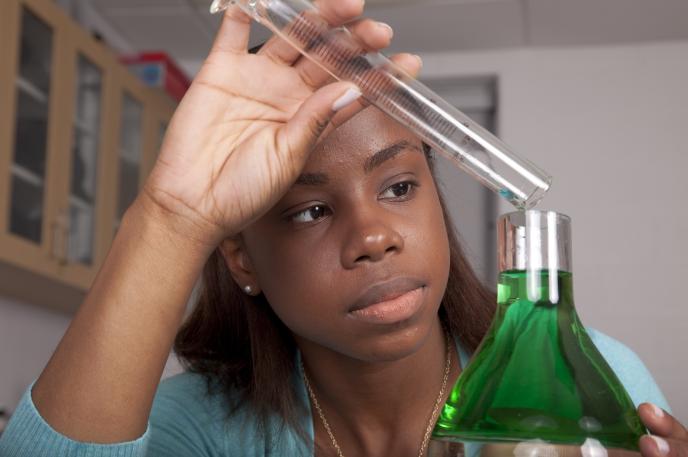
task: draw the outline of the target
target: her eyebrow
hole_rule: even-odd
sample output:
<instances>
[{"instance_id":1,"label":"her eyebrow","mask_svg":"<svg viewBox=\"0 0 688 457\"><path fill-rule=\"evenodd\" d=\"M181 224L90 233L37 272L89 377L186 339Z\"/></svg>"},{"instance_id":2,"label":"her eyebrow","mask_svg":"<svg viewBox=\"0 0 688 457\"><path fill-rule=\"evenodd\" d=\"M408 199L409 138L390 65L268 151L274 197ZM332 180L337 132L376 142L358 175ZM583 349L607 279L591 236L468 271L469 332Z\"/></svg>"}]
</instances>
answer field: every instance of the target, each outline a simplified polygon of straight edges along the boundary
<instances>
[{"instance_id":1,"label":"her eyebrow","mask_svg":"<svg viewBox=\"0 0 688 457\"><path fill-rule=\"evenodd\" d=\"M327 184L329 182L329 178L326 174L322 173L304 173L299 176L295 182L295 185L315 186Z\"/></svg>"},{"instance_id":2,"label":"her eyebrow","mask_svg":"<svg viewBox=\"0 0 688 457\"><path fill-rule=\"evenodd\" d=\"M365 162L364 166L364 170L367 175L369 173L374 169L378 167L385 162L392 159L402 151L407 149L414 150L422 153L421 149L406 140L401 140L383 149L378 151Z\"/></svg>"},{"instance_id":3,"label":"her eyebrow","mask_svg":"<svg viewBox=\"0 0 688 457\"><path fill-rule=\"evenodd\" d=\"M414 150L421 153L424 151L406 140L401 140L385 148L378 151L372 156L366 160L363 168L365 173L368 174L383 163L392 159L401 152L405 150ZM302 173L295 182L295 185L315 186L324 185L329 182L329 178L327 174L323 173Z\"/></svg>"}]
</instances>

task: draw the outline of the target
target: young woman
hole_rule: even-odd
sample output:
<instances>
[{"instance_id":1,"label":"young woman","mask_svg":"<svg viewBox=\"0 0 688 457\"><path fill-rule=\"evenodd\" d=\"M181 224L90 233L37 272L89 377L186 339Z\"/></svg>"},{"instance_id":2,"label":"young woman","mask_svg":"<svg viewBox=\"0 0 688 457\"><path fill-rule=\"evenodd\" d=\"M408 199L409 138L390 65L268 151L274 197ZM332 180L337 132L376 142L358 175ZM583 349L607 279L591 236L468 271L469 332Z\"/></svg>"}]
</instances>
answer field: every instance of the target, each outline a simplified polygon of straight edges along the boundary
<instances>
[{"instance_id":1,"label":"young woman","mask_svg":"<svg viewBox=\"0 0 688 457\"><path fill-rule=\"evenodd\" d=\"M481 286L460 252L435 184L429 152L415 136L373 108L365 108L352 84L338 83L275 37L255 55L247 53L249 18L234 7L227 12L214 47L172 121L158 161L141 194L126 215L109 254L93 286L43 373L26 393L0 442L0 455L195 456L305 455L332 456L418 456L426 453L427 434L445 397L489 324L495 297ZM647 370L632 352L604 335L592 332L593 339L625 384L637 405L648 400L668 408ZM640 405L641 417L656 437L643 437L640 444L645 457L688 454L688 434L683 426L656 405ZM363 6L360 0L321 0L319 6L332 25L347 24L373 51L387 46L392 34L389 27L359 17ZM190 370L157 385L172 343ZM197 306L178 332L192 287L201 272L205 283ZM413 76L420 70L420 59L404 53L393 58Z\"/></svg>"}]
</instances>

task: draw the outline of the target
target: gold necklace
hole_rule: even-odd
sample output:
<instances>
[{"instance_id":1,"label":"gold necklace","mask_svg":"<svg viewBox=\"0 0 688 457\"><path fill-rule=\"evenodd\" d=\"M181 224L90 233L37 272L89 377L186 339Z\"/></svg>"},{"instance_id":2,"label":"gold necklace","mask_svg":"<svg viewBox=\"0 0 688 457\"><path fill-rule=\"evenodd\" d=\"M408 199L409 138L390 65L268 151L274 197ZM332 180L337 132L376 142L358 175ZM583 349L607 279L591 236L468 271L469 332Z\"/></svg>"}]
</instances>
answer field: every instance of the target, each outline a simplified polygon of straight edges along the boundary
<instances>
[{"instance_id":1,"label":"gold necklace","mask_svg":"<svg viewBox=\"0 0 688 457\"><path fill-rule=\"evenodd\" d=\"M447 343L446 348L446 360L444 373L440 391L436 400L421 443L418 456L423 457L427 447L434 423L435 418L437 414L443 398L445 391L451 367L451 353L449 332L445 331L445 338ZM332 444L336 451L338 457L345 457L337 442L329 424L321 408L304 369L303 361L300 362L300 367L309 396L331 440Z\"/></svg>"}]
</instances>

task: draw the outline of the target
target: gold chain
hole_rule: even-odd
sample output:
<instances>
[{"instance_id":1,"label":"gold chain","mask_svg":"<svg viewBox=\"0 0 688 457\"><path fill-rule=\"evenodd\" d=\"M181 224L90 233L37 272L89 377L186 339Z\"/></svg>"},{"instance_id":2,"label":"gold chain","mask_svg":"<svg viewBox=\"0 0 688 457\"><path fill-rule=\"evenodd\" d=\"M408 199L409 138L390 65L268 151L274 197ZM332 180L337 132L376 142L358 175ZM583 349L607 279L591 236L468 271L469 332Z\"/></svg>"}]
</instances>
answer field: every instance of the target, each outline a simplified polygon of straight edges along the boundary
<instances>
[{"instance_id":1,"label":"gold chain","mask_svg":"<svg viewBox=\"0 0 688 457\"><path fill-rule=\"evenodd\" d=\"M447 344L446 351L446 360L444 373L440 391L436 400L421 443L418 456L423 457L429 442L435 418L438 412L443 399L451 368L451 357L450 338L448 332L444 332ZM329 424L311 386L309 379L306 374L302 360L300 367L309 396L328 434L337 453L337 457L344 457L343 453L337 442Z\"/></svg>"}]
</instances>

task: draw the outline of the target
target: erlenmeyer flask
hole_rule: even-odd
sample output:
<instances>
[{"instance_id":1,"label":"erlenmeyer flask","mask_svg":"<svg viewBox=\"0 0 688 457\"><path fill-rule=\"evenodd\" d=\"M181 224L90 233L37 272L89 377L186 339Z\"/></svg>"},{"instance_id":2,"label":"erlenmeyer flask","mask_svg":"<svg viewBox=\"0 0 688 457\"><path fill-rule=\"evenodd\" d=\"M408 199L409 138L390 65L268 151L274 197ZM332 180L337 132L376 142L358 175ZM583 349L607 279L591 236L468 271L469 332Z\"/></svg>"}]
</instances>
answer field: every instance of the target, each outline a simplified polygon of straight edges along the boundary
<instances>
[{"instance_id":1,"label":"erlenmeyer flask","mask_svg":"<svg viewBox=\"0 0 688 457\"><path fill-rule=\"evenodd\" d=\"M610 455L639 455L637 444L645 430L630 397L613 371L591 341L574 308L571 260L570 218L559 213L530 210L505 214L498 222L499 256L498 305L492 325L453 389L434 429L429 456L441 456L592 457L606 457Z\"/></svg>"}]
</instances>

